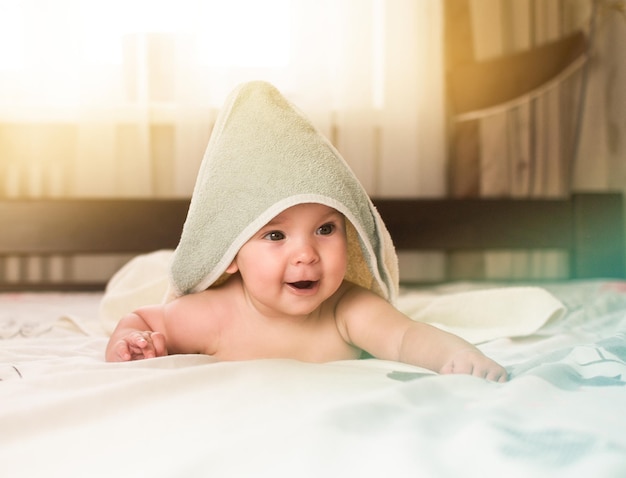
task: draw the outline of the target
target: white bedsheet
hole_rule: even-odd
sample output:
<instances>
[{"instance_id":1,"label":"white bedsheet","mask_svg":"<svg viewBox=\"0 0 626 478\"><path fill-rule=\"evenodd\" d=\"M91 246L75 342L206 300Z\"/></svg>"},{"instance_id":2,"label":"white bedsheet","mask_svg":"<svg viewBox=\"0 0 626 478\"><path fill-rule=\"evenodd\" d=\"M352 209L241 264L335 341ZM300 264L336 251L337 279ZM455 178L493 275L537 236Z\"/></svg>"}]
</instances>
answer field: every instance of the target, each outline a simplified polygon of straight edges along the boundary
<instances>
[{"instance_id":1,"label":"white bedsheet","mask_svg":"<svg viewBox=\"0 0 626 478\"><path fill-rule=\"evenodd\" d=\"M496 339L479 346L507 367L512 377L507 384L497 384L466 376L439 376L409 365L373 360L312 364L281 360L217 363L207 356L172 356L132 363L110 364L102 360L107 337L97 319L98 294L0 294L0 343L0 473L3 477L74 476L228 477L235 476L312 476L456 477L466 476L549 477L626 477L626 282L591 281L546 286L567 306L568 313L528 337ZM438 294L476 288L472 284L459 284L437 289Z\"/></svg>"}]
</instances>

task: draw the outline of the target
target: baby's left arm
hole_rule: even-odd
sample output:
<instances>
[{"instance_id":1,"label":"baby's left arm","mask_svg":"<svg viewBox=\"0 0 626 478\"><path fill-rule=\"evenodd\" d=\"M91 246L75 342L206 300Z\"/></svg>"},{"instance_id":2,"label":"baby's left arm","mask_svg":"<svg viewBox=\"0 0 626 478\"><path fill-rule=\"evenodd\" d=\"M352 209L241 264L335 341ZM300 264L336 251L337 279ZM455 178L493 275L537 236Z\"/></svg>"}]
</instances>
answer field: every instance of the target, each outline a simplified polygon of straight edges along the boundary
<instances>
[{"instance_id":1,"label":"baby's left arm","mask_svg":"<svg viewBox=\"0 0 626 478\"><path fill-rule=\"evenodd\" d=\"M344 294L337 308L337 321L347 340L358 347L381 359L403 362L426 368L442 374L455 373L468 374L499 382L507 381L507 372L502 366L486 356L472 344L457 336L425 323L414 321L399 311L385 300L365 289L355 286Z\"/></svg>"}]
</instances>

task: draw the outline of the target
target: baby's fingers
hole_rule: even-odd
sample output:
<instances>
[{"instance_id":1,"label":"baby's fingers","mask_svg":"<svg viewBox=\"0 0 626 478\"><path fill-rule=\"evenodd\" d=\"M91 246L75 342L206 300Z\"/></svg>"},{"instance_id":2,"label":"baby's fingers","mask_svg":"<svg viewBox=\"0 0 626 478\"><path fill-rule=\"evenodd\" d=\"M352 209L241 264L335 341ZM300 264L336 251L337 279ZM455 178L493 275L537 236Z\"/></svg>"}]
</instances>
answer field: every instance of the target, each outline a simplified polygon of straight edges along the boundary
<instances>
[{"instance_id":1,"label":"baby's fingers","mask_svg":"<svg viewBox=\"0 0 626 478\"><path fill-rule=\"evenodd\" d=\"M151 338L151 332L135 332L128 337L129 348L132 356L132 360L136 360L144 358L153 358L156 356Z\"/></svg>"},{"instance_id":2,"label":"baby's fingers","mask_svg":"<svg viewBox=\"0 0 626 478\"><path fill-rule=\"evenodd\" d=\"M488 360L486 363L482 362L474 364L473 368L472 375L492 381L497 382L506 382L508 378L508 374L504 368L495 362Z\"/></svg>"},{"instance_id":3,"label":"baby's fingers","mask_svg":"<svg viewBox=\"0 0 626 478\"><path fill-rule=\"evenodd\" d=\"M159 332L152 332L150 335L150 339L151 339L155 354L156 357L164 356L168 354L167 349L165 336Z\"/></svg>"},{"instance_id":4,"label":"baby's fingers","mask_svg":"<svg viewBox=\"0 0 626 478\"><path fill-rule=\"evenodd\" d=\"M167 355L167 350L165 336L159 332L145 331L134 331L123 337L114 344L107 353L107 360L112 361L130 361Z\"/></svg>"},{"instance_id":5,"label":"baby's fingers","mask_svg":"<svg viewBox=\"0 0 626 478\"><path fill-rule=\"evenodd\" d=\"M441 370L440 373L447 374L466 374L497 382L506 382L508 379L508 375L505 369L497 363L484 355L481 352L472 350L463 350L455 355Z\"/></svg>"},{"instance_id":6,"label":"baby's fingers","mask_svg":"<svg viewBox=\"0 0 626 478\"><path fill-rule=\"evenodd\" d=\"M498 366L489 370L485 377L487 379L492 381L497 382L503 383L508 381L508 372L502 366Z\"/></svg>"},{"instance_id":7,"label":"baby's fingers","mask_svg":"<svg viewBox=\"0 0 626 478\"><path fill-rule=\"evenodd\" d=\"M128 361L132 360L132 355L128 344L126 340L120 340L113 346L113 356L108 360L119 361Z\"/></svg>"},{"instance_id":8,"label":"baby's fingers","mask_svg":"<svg viewBox=\"0 0 626 478\"><path fill-rule=\"evenodd\" d=\"M152 358L167 355L167 350L165 336L159 332L149 332L139 332L131 336L130 345L132 360L147 358Z\"/></svg>"}]
</instances>

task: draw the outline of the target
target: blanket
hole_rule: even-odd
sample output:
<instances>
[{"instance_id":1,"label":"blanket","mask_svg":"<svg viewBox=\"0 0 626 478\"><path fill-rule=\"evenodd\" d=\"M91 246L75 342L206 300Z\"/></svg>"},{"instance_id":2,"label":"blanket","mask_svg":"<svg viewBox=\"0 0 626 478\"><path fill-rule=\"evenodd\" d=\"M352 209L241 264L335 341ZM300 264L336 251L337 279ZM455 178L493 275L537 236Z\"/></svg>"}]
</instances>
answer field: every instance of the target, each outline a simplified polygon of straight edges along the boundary
<instances>
[{"instance_id":1,"label":"blanket","mask_svg":"<svg viewBox=\"0 0 626 478\"><path fill-rule=\"evenodd\" d=\"M36 337L18 335L0 341L0 464L2 477L21 478L60 476L69 478L96 477L313 477L331 476L455 478L459 477L610 478L626 476L626 417L623 412L626 395L626 281L573 281L540 285L566 305L567 314L524 339L499 339L480 345L480 349L507 367L512 380L500 384L465 375L440 375L406 364L371 359L315 364L283 359L219 362L207 355L176 355L125 363L105 363L102 356L108 337L97 331L96 310L101 294L0 294L0 312L9 311L17 324L51 319L61 313L79 317L91 334L51 323L52 329ZM431 300L466 292L474 296L474 287L438 286Z\"/></svg>"}]
</instances>

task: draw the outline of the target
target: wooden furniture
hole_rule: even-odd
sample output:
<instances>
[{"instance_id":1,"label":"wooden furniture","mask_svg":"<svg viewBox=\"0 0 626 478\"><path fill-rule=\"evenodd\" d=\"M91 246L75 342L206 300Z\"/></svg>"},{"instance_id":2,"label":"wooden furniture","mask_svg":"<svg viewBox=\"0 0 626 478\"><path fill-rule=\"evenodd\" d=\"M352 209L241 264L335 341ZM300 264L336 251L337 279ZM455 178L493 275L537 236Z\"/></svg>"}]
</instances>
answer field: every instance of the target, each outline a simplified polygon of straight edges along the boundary
<instances>
[{"instance_id":1,"label":"wooden furniture","mask_svg":"<svg viewBox=\"0 0 626 478\"><path fill-rule=\"evenodd\" d=\"M575 194L568 199L373 199L385 222L398 250L426 250L461 251L466 250L561 249L569 252L570 278L626 278L623 203L622 195L617 193ZM26 257L71 256L77 254L137 254L176 246L178 241L189 203L188 199L56 199L52 200L0 200L0 266L4 266L5 257ZM55 281L45 280L35 283L20 279L8 281L0 272L0 290L101 290L105 282L88 283L76 282L70 277Z\"/></svg>"}]
</instances>

